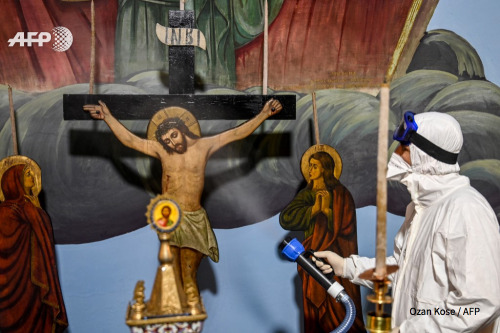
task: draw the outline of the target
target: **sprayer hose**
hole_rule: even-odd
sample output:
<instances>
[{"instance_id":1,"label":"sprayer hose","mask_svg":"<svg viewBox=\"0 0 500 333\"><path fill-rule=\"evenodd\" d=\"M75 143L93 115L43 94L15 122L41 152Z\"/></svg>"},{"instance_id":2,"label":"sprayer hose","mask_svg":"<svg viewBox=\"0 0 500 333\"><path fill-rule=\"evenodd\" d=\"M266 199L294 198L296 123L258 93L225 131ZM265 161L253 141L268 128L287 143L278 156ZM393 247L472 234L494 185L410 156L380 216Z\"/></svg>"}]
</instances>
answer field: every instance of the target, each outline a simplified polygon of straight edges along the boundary
<instances>
[{"instance_id":1,"label":"sprayer hose","mask_svg":"<svg viewBox=\"0 0 500 333\"><path fill-rule=\"evenodd\" d=\"M346 311L346 315L344 319L340 325L334 330L330 333L341 333L346 332L350 329L354 322L356 315L356 311L354 303L345 291L342 291L337 295L336 300L340 302L344 305Z\"/></svg>"}]
</instances>

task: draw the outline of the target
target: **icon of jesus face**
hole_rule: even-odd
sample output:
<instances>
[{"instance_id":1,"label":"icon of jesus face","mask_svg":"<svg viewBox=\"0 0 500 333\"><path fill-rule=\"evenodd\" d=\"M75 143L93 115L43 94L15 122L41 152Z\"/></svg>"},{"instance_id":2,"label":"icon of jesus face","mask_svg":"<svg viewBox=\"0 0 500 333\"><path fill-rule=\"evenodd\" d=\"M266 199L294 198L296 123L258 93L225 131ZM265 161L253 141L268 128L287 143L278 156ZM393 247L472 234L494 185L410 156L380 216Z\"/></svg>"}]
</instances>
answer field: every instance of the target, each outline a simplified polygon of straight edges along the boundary
<instances>
[{"instance_id":1,"label":"icon of jesus face","mask_svg":"<svg viewBox=\"0 0 500 333\"><path fill-rule=\"evenodd\" d=\"M161 139L164 144L165 145L170 148L171 151L174 151L182 155L185 151L186 153L187 145L187 141L184 134L176 128L175 128L168 130L165 134L161 136Z\"/></svg>"},{"instance_id":2,"label":"icon of jesus face","mask_svg":"<svg viewBox=\"0 0 500 333\"><path fill-rule=\"evenodd\" d=\"M167 205L163 207L161 213L164 218L168 220L169 217L171 213L171 208Z\"/></svg>"},{"instance_id":3,"label":"icon of jesus face","mask_svg":"<svg viewBox=\"0 0 500 333\"><path fill-rule=\"evenodd\" d=\"M160 232L172 232L177 227L180 222L181 218L181 213L180 209L177 204L173 201L169 199L161 199L154 205L150 214L151 218L150 220L155 228Z\"/></svg>"}]
</instances>

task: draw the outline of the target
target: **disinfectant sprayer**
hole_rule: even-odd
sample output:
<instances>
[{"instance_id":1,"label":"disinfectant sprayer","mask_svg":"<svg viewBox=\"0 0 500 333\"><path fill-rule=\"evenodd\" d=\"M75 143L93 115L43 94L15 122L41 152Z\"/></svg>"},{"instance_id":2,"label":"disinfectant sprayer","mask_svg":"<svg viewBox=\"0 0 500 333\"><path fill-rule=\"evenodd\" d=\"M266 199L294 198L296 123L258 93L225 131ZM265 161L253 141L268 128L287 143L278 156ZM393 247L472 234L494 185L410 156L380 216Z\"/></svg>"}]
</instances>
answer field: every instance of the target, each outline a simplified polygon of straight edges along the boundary
<instances>
[{"instance_id":1,"label":"disinfectant sprayer","mask_svg":"<svg viewBox=\"0 0 500 333\"><path fill-rule=\"evenodd\" d=\"M334 280L331 280L321 272L321 271L310 258L314 253L311 251L306 251L301 243L295 238L292 239L288 237L280 244L279 248L282 254L290 260L297 263L299 265L319 283L323 288L327 290L327 293L343 304L346 310L346 316L340 325L334 330L331 333L347 332L353 324L356 316L356 312L354 303L339 283ZM316 258L316 260L322 261L322 259Z\"/></svg>"}]
</instances>

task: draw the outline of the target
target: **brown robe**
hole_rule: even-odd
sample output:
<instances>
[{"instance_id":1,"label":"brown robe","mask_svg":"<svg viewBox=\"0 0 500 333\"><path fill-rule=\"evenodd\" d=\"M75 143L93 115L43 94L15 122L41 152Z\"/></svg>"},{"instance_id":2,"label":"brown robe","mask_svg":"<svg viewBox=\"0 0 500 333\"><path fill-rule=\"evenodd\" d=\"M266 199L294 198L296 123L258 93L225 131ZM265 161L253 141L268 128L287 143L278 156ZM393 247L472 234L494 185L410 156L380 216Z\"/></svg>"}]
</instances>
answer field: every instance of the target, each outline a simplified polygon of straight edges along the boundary
<instances>
[{"instance_id":1,"label":"brown robe","mask_svg":"<svg viewBox=\"0 0 500 333\"><path fill-rule=\"evenodd\" d=\"M0 329L1 333L16 332L35 332L39 333L52 332L63 332L68 325L65 307L60 287L56 264L53 231L49 217L44 210L35 206L25 194L21 181L23 174L24 165L15 165L8 169L4 174L1 180L1 187L6 200L0 204Z\"/></svg>"},{"instance_id":2,"label":"brown robe","mask_svg":"<svg viewBox=\"0 0 500 333\"><path fill-rule=\"evenodd\" d=\"M304 230L305 234L304 247L307 250L311 249L317 251L333 251L343 257L347 257L352 254L357 254L357 240L355 206L351 195L342 184L338 183L334 186L331 204L332 214L328 217L321 213L312 218L310 213L315 200L315 192L308 188L301 190L288 206L280 213L280 223L283 228L289 230ZM345 316L344 306L329 295L323 287L299 266L298 271L302 281L305 333L330 332L340 325ZM365 332L364 323L362 317L361 299L359 286L354 285L348 280L336 276L335 280L341 284L354 302L356 307L356 319L349 332Z\"/></svg>"}]
</instances>

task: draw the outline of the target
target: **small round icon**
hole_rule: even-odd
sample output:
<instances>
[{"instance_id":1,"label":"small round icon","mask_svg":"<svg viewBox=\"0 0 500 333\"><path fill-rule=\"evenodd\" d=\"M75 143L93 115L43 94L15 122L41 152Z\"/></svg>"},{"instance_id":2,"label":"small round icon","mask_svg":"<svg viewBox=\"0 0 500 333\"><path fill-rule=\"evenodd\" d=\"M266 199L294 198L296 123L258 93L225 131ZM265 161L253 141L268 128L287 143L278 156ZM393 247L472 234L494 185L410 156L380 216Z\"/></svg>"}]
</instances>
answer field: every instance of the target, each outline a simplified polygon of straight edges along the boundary
<instances>
[{"instance_id":1,"label":"small round icon","mask_svg":"<svg viewBox=\"0 0 500 333\"><path fill-rule=\"evenodd\" d=\"M54 40L52 47L53 50L59 52L63 52L69 49L71 46L73 42L73 36L71 32L68 28L60 26L56 27L55 26L52 30L53 42Z\"/></svg>"},{"instance_id":2,"label":"small round icon","mask_svg":"<svg viewBox=\"0 0 500 333\"><path fill-rule=\"evenodd\" d=\"M181 211L177 203L169 199L159 198L155 200L151 207L148 211L148 222L150 222L153 228L160 232L171 232L176 229L179 224L181 220Z\"/></svg>"}]
</instances>

